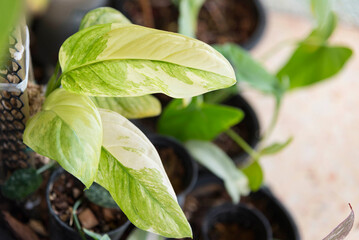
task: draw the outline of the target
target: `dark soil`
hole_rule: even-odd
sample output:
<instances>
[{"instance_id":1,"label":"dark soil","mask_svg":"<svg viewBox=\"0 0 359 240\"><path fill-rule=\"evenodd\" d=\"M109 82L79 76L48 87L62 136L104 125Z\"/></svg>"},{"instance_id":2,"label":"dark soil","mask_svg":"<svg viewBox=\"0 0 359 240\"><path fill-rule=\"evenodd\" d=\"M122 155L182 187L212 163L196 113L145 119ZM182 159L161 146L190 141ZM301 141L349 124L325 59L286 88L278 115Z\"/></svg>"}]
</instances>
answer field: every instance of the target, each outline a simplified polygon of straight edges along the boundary
<instances>
[{"instance_id":1,"label":"dark soil","mask_svg":"<svg viewBox=\"0 0 359 240\"><path fill-rule=\"evenodd\" d=\"M234 42L239 44L243 44L248 41L258 25L258 18L256 8L252 0L207 0L200 11L199 15L197 37L201 40L209 44L230 42ZM123 7L124 11L128 14L131 20L136 24L142 25L168 31L177 32L178 28L177 22L179 13L176 6L172 5L171 0L124 0ZM151 7L143 3L150 2Z\"/></svg>"},{"instance_id":2,"label":"dark soil","mask_svg":"<svg viewBox=\"0 0 359 240\"><path fill-rule=\"evenodd\" d=\"M188 195L185 201L184 207L183 209L186 216L192 227L193 233L193 239L202 240L201 231L202 223L204 219L206 214L213 208L217 206L221 205L225 203L231 202L231 198L221 184L214 183L212 184L206 185L197 188Z\"/></svg>"},{"instance_id":3,"label":"dark soil","mask_svg":"<svg viewBox=\"0 0 359 240\"><path fill-rule=\"evenodd\" d=\"M183 165L183 162L175 152L173 148L169 147L160 147L162 148L157 148L157 150L159 154L166 172L173 187L176 194L177 195L178 195L184 191L186 186L185 185L185 178L186 174L185 169Z\"/></svg>"},{"instance_id":4,"label":"dark soil","mask_svg":"<svg viewBox=\"0 0 359 240\"><path fill-rule=\"evenodd\" d=\"M223 223L219 222L214 225L213 229L210 230L209 234L209 238L212 240L236 240L240 239L247 240L255 240L256 238L255 234L255 230L250 228L250 226L247 227L241 226L235 223Z\"/></svg>"},{"instance_id":5,"label":"dark soil","mask_svg":"<svg viewBox=\"0 0 359 240\"><path fill-rule=\"evenodd\" d=\"M264 194L260 192L255 193L251 193L248 197L241 197L241 202L247 205L255 208L259 210L268 220L271 225L273 236L273 238L277 239L286 240L290 240L295 238L287 220L284 217L282 212L272 204L270 199Z\"/></svg>"},{"instance_id":6,"label":"dark soil","mask_svg":"<svg viewBox=\"0 0 359 240\"><path fill-rule=\"evenodd\" d=\"M76 201L84 196L84 185L74 177L67 173L63 173L54 183L50 193L50 201L54 211L61 220L76 230L72 216L72 207ZM78 210L78 217L82 226L92 231L99 233L103 233L108 232L117 228L124 224L127 220L127 219L123 212L119 209L102 208L92 203L85 199Z\"/></svg>"}]
</instances>

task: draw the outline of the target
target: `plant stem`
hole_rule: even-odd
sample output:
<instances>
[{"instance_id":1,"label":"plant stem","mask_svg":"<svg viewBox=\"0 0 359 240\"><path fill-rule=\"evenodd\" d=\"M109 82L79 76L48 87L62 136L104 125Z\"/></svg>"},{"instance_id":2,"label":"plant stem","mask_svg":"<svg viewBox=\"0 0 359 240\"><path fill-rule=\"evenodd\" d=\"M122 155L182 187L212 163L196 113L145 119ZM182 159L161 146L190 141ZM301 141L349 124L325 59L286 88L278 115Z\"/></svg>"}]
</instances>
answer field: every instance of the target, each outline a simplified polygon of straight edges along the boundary
<instances>
[{"instance_id":1,"label":"plant stem","mask_svg":"<svg viewBox=\"0 0 359 240\"><path fill-rule=\"evenodd\" d=\"M269 126L266 132L262 138L261 141L262 143L266 141L272 133L277 123L280 110L281 104L281 97L276 97L276 100L274 112L272 116L272 118Z\"/></svg>"},{"instance_id":2,"label":"plant stem","mask_svg":"<svg viewBox=\"0 0 359 240\"><path fill-rule=\"evenodd\" d=\"M56 162L52 160L50 162L41 167L42 168L37 169L36 173L39 174L40 174L51 168L51 167L55 165Z\"/></svg>"},{"instance_id":3,"label":"plant stem","mask_svg":"<svg viewBox=\"0 0 359 240\"><path fill-rule=\"evenodd\" d=\"M77 216L77 210L78 208L81 204L83 200L81 197L80 199L76 201L73 207L72 213L75 224L78 231L80 235L83 240L86 240L86 238L83 231Z\"/></svg>"},{"instance_id":4,"label":"plant stem","mask_svg":"<svg viewBox=\"0 0 359 240\"><path fill-rule=\"evenodd\" d=\"M47 89L45 95L46 97L50 95L53 91L61 86L61 77L58 78L58 77L60 70L60 65L58 61L55 68L55 70L49 81L47 85Z\"/></svg>"},{"instance_id":5,"label":"plant stem","mask_svg":"<svg viewBox=\"0 0 359 240\"><path fill-rule=\"evenodd\" d=\"M247 153L249 154L254 161L258 160L260 156L243 138L234 131L232 129L228 129L228 130L224 132L234 141Z\"/></svg>"}]
</instances>

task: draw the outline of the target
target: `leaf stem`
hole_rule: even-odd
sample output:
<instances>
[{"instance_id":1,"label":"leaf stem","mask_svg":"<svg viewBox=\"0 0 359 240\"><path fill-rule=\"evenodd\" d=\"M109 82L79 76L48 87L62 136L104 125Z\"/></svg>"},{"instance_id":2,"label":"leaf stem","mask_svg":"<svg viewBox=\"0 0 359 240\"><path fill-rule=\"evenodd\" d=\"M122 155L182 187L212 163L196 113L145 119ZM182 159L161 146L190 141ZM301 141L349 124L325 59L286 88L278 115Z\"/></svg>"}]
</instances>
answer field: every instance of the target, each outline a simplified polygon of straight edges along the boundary
<instances>
[{"instance_id":1,"label":"leaf stem","mask_svg":"<svg viewBox=\"0 0 359 240\"><path fill-rule=\"evenodd\" d=\"M77 216L77 210L78 208L81 204L83 200L83 198L80 198L80 199L76 201L73 207L72 213L75 224L78 231L82 239L82 240L86 240L86 239L85 235L83 231L80 223Z\"/></svg>"},{"instance_id":2,"label":"leaf stem","mask_svg":"<svg viewBox=\"0 0 359 240\"><path fill-rule=\"evenodd\" d=\"M55 165L56 162L52 160L50 162L41 167L42 168L37 169L36 173L39 175L40 174L51 168L51 167Z\"/></svg>"},{"instance_id":3,"label":"leaf stem","mask_svg":"<svg viewBox=\"0 0 359 240\"><path fill-rule=\"evenodd\" d=\"M47 85L47 89L45 95L46 97L50 95L53 91L61 86L61 77L62 76L58 77L60 70L60 65L58 61L57 63L54 72L49 81Z\"/></svg>"},{"instance_id":4,"label":"leaf stem","mask_svg":"<svg viewBox=\"0 0 359 240\"><path fill-rule=\"evenodd\" d=\"M259 153L256 152L241 136L231 129L229 129L225 131L226 134L241 147L244 151L250 155L253 160L254 161L258 160L260 157Z\"/></svg>"},{"instance_id":5,"label":"leaf stem","mask_svg":"<svg viewBox=\"0 0 359 240\"><path fill-rule=\"evenodd\" d=\"M281 97L276 97L275 107L270 124L267 130L262 138L260 142L263 143L267 140L272 133L277 123L280 110L281 104Z\"/></svg>"}]
</instances>

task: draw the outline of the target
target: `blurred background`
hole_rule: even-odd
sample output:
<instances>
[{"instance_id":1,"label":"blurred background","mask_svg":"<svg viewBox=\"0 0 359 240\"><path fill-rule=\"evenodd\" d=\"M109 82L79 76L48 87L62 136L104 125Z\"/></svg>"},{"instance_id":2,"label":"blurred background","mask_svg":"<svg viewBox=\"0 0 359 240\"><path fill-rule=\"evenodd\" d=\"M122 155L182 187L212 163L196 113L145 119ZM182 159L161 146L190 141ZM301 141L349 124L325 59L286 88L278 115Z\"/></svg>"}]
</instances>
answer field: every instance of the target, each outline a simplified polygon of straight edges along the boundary
<instances>
[{"instance_id":1,"label":"blurred background","mask_svg":"<svg viewBox=\"0 0 359 240\"><path fill-rule=\"evenodd\" d=\"M349 214L348 203L351 203L355 212L359 212L359 196L358 191L359 173L359 112L358 108L359 102L359 58L357 54L359 50L359 2L351 0L337 0L335 4L335 9L340 19L338 26L330 42L345 45L353 49L353 56L345 67L343 71L329 80L322 82L311 87L293 91L286 95L283 104L279 118L278 124L272 135L272 140L284 140L289 135L294 136L294 140L287 149L275 156L262 158L266 182L291 211L299 226L303 239L321 239L324 233L328 232ZM260 42L252 51L255 58L260 59L267 50L286 39L298 39L309 33L311 25L310 9L308 1L284 0L261 0L267 10L267 24L264 35ZM254 106L263 127L268 126L274 103L271 99L247 88L243 93ZM264 64L270 69L276 69L286 60L291 48L286 45L278 52L269 58ZM352 230L347 239L359 239L358 221L356 221Z\"/></svg>"}]
</instances>

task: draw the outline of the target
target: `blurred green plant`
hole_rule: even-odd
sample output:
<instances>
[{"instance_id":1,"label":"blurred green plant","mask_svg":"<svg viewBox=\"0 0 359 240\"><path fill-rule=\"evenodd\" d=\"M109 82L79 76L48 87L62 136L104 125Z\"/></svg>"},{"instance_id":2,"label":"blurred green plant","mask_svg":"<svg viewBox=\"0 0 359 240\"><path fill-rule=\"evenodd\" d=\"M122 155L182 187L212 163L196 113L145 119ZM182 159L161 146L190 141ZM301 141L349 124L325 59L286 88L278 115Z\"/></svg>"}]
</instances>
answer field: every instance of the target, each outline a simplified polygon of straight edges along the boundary
<instances>
[{"instance_id":1,"label":"blurred green plant","mask_svg":"<svg viewBox=\"0 0 359 240\"><path fill-rule=\"evenodd\" d=\"M286 63L275 73L271 73L260 63L251 57L248 52L236 44L232 43L212 46L228 59L234 68L238 83L244 83L257 90L274 98L275 106L270 124L263 135L256 150L251 148L241 137L229 128L240 122L243 117L235 118L239 110L233 110L225 116L220 113L221 106L217 105L233 95L238 93L237 86L207 93L203 96L204 102L194 99L188 107L180 104L175 100L165 108L159 122L158 128L160 133L173 136L183 141L194 140L198 141L190 141L185 144L197 160L226 182L232 177L232 181L236 181L234 175L224 176L220 172L226 169L229 164L230 158L217 157L213 154L204 156L204 149L217 152L222 151L216 145L203 142L213 140L218 134L224 132L242 148L247 152L251 159L247 165L239 170L246 175L250 189L255 191L262 185L263 173L259 160L263 156L279 153L293 141L292 136L283 142L268 144L266 142L276 125L283 97L288 91L317 83L333 76L341 70L352 54L352 50L344 46L337 46L330 43L329 39L337 26L337 18L332 9L332 2L325 0L311 0L311 6L315 21L315 25L309 35L300 40L296 41L296 48ZM179 23L180 33L195 37L198 13L205 1L189 0L177 0L180 12ZM180 121L185 116L189 116L190 113L198 117L189 121ZM205 110L207 104L218 107L209 114ZM214 120L220 118L216 130L212 127ZM239 192L244 193L242 185L237 185ZM224 125L223 117L229 120ZM202 134L202 129L206 129L206 135ZM233 201L239 201L232 195ZM228 191L234 192L227 187Z\"/></svg>"}]
</instances>

